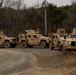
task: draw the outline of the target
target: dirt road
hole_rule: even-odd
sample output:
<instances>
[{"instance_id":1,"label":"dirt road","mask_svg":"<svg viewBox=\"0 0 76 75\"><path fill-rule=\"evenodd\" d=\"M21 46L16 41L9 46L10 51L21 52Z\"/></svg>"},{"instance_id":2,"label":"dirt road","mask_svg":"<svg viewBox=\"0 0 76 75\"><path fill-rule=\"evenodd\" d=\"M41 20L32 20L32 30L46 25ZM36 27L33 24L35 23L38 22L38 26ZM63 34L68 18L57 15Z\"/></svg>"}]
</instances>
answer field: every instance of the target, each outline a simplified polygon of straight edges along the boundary
<instances>
[{"instance_id":1,"label":"dirt road","mask_svg":"<svg viewBox=\"0 0 76 75\"><path fill-rule=\"evenodd\" d=\"M28 49L30 48L24 49L19 48L16 48L12 49L0 49L0 75L76 75L76 52L66 52L64 55L63 52L55 50L53 51L52 49L51 51L48 49L40 49L34 48Z\"/></svg>"}]
</instances>

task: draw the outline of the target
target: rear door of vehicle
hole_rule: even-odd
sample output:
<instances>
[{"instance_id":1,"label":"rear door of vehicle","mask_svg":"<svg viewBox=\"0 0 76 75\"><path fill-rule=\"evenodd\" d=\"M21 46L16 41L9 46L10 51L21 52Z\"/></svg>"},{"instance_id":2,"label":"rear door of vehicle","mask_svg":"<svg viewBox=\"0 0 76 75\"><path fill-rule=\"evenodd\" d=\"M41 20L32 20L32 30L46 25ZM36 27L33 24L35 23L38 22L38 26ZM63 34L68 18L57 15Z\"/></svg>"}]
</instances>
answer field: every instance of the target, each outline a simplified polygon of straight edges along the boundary
<instances>
[{"instance_id":1,"label":"rear door of vehicle","mask_svg":"<svg viewBox=\"0 0 76 75\"><path fill-rule=\"evenodd\" d=\"M58 38L55 34L53 37L53 42L55 47L57 47L58 43Z\"/></svg>"},{"instance_id":2,"label":"rear door of vehicle","mask_svg":"<svg viewBox=\"0 0 76 75\"><path fill-rule=\"evenodd\" d=\"M28 34L30 35L27 35L27 37L28 45L33 45L32 35Z\"/></svg>"}]
</instances>

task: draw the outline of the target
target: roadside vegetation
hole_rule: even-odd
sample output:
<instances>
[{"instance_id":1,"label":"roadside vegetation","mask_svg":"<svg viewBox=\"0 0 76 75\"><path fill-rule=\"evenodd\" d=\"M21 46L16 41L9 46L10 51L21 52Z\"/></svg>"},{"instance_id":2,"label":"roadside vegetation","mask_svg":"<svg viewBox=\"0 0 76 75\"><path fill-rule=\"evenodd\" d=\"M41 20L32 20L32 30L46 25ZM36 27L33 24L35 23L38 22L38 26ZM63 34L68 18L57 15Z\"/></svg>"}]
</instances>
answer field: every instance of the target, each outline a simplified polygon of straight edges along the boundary
<instances>
[{"instance_id":1,"label":"roadside vegetation","mask_svg":"<svg viewBox=\"0 0 76 75\"><path fill-rule=\"evenodd\" d=\"M23 4L22 0L15 1L13 0L14 1L10 0L6 0L4 3L4 0L0 0L0 29L3 29L5 33L6 34L10 36L15 36L17 37L19 33L24 32L25 29L29 29L40 28L40 31L43 35L44 33L44 9L45 9L43 5L42 5L39 7L35 7L35 6L27 8L26 7L25 5L21 5ZM58 7L56 5L49 3L48 2L46 7L47 11L47 19L48 33L52 31L55 32L56 32L57 28L65 28L69 34L75 26L76 22L75 19L76 21L76 2L72 2L72 3L73 4L69 5Z\"/></svg>"}]
</instances>

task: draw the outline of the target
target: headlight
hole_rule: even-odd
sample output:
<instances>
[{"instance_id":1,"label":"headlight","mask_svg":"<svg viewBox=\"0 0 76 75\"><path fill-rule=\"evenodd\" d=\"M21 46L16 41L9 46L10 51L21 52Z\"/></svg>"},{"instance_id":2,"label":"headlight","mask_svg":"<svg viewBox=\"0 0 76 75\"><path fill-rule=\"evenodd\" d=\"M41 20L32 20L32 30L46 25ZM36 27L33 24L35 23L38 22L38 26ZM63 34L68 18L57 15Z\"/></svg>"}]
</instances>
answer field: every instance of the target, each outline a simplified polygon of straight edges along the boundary
<instances>
[{"instance_id":1,"label":"headlight","mask_svg":"<svg viewBox=\"0 0 76 75\"><path fill-rule=\"evenodd\" d=\"M69 45L72 43L69 41L67 41L66 44Z\"/></svg>"},{"instance_id":2,"label":"headlight","mask_svg":"<svg viewBox=\"0 0 76 75\"><path fill-rule=\"evenodd\" d=\"M71 44L71 42L69 42L67 43Z\"/></svg>"}]
</instances>

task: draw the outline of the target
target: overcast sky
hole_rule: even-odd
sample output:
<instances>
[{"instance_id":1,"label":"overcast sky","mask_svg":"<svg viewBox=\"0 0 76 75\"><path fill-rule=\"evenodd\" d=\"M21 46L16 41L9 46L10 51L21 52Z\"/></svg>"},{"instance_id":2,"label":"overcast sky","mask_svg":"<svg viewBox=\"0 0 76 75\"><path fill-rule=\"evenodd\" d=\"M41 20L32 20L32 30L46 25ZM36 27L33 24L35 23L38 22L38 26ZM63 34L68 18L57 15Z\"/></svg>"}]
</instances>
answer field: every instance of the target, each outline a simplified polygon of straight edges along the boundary
<instances>
[{"instance_id":1,"label":"overcast sky","mask_svg":"<svg viewBox=\"0 0 76 75\"><path fill-rule=\"evenodd\" d=\"M47 1L51 3L53 3L58 6L66 5L70 5L72 0L45 0ZM45 1L43 0L25 0L26 6L31 6L36 4L37 2L42 3L40 2Z\"/></svg>"}]
</instances>

